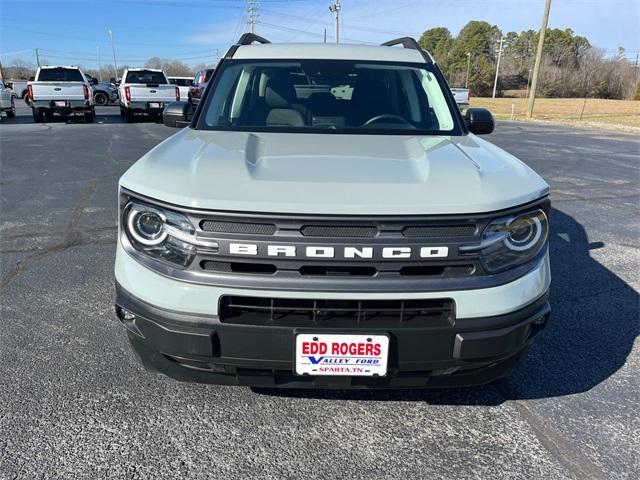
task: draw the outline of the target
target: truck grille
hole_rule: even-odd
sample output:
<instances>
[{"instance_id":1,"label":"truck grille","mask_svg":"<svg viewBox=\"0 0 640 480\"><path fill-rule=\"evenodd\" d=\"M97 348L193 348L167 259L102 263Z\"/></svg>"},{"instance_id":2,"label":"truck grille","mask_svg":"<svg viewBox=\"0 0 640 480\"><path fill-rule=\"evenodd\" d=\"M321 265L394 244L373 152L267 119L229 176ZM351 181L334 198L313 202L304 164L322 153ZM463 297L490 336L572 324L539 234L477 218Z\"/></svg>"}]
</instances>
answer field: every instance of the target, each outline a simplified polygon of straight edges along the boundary
<instances>
[{"instance_id":1,"label":"truck grille","mask_svg":"<svg viewBox=\"0 0 640 480\"><path fill-rule=\"evenodd\" d=\"M233 324L285 326L297 327L310 326L331 326L352 327L363 326L369 328L379 327L384 328L392 324L396 327L408 327L427 326L438 327L451 325L454 320L454 302L450 299L386 300L344 300L269 298L237 296L221 296L219 310L220 321Z\"/></svg>"},{"instance_id":2,"label":"truck grille","mask_svg":"<svg viewBox=\"0 0 640 480\"><path fill-rule=\"evenodd\" d=\"M239 273L261 275L272 275L280 271L287 271L297 273L302 276L350 276L373 277L379 273L379 269L373 266L351 265L303 265L298 268L279 268L275 264L252 262L224 262L205 260L201 262L201 268L206 271L224 273ZM475 268L473 264L448 265L444 264L433 264L427 265L403 266L397 269L397 273L402 276L423 276L428 277L449 276L465 276L473 274Z\"/></svg>"}]
</instances>

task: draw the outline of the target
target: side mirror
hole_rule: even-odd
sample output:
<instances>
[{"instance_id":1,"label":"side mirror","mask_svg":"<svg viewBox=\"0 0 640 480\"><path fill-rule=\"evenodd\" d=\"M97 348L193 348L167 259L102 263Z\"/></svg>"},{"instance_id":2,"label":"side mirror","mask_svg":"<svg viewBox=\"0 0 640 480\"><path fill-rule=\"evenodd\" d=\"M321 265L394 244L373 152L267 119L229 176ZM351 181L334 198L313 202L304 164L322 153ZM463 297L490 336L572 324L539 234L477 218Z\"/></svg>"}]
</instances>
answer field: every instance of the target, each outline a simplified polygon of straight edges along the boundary
<instances>
[{"instance_id":1,"label":"side mirror","mask_svg":"<svg viewBox=\"0 0 640 480\"><path fill-rule=\"evenodd\" d=\"M96 77L92 78L91 84L94 85L98 85L99 81Z\"/></svg>"},{"instance_id":2,"label":"side mirror","mask_svg":"<svg viewBox=\"0 0 640 480\"><path fill-rule=\"evenodd\" d=\"M115 77L111 77L109 80L109 83L114 84L118 83L116 82L116 78Z\"/></svg>"},{"instance_id":3,"label":"side mirror","mask_svg":"<svg viewBox=\"0 0 640 480\"><path fill-rule=\"evenodd\" d=\"M495 124L492 114L489 110L482 108L470 108L466 110L465 121L470 132L480 135L485 134L489 134L493 132Z\"/></svg>"},{"instance_id":4,"label":"side mirror","mask_svg":"<svg viewBox=\"0 0 640 480\"><path fill-rule=\"evenodd\" d=\"M188 126L191 121L193 114L193 106L188 102L181 101L169 103L163 111L163 122L165 126L176 128L180 128Z\"/></svg>"}]
</instances>

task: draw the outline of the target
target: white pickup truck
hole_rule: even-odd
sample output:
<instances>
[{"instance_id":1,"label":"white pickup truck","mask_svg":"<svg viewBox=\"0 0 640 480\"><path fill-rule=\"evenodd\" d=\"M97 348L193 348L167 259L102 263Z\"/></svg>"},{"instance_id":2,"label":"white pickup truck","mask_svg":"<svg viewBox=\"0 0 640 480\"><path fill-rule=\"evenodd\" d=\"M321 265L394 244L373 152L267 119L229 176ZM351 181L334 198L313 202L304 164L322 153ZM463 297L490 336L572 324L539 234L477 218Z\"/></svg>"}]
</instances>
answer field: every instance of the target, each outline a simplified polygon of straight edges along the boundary
<instances>
[{"instance_id":1,"label":"white pickup truck","mask_svg":"<svg viewBox=\"0 0 640 480\"><path fill-rule=\"evenodd\" d=\"M77 66L44 66L38 68L34 81L27 83L29 101L35 122L40 123L52 120L54 112L62 116L69 116L75 114L83 114L87 122L93 122L95 118L94 102L91 92L91 87L83 73Z\"/></svg>"},{"instance_id":2,"label":"white pickup truck","mask_svg":"<svg viewBox=\"0 0 640 480\"><path fill-rule=\"evenodd\" d=\"M158 69L142 68L131 68L125 70L122 77L123 81L119 87L119 94L121 115L125 117L128 122L134 122L136 114L147 114L160 119L165 104L180 100L180 91L178 87L170 84L163 71Z\"/></svg>"},{"instance_id":3,"label":"white pickup truck","mask_svg":"<svg viewBox=\"0 0 640 480\"><path fill-rule=\"evenodd\" d=\"M461 110L465 110L469 107L470 95L470 89L466 88L450 88L453 95L456 103Z\"/></svg>"}]
</instances>

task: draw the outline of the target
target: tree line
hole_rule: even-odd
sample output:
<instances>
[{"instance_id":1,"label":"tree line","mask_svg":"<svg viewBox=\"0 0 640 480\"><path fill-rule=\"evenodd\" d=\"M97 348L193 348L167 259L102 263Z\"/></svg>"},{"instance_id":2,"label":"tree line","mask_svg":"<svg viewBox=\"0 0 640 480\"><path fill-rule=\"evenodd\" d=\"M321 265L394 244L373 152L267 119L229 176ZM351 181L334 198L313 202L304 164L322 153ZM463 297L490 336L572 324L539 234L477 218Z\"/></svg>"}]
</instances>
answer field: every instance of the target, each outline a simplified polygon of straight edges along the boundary
<instances>
[{"instance_id":1,"label":"tree line","mask_svg":"<svg viewBox=\"0 0 640 480\"><path fill-rule=\"evenodd\" d=\"M513 93L518 90L526 92L533 67L539 36L538 31L530 30L504 33L496 26L484 21L469 21L455 37L444 27L431 28L423 33L419 40L421 46L431 52L451 86L463 86L467 83L475 96L488 96L492 94L500 43L503 38L503 45L498 82L498 94ZM549 97L590 97L620 99L632 99L638 90L638 78L640 74L635 57L629 60L621 47L615 56L606 57L604 51L591 45L587 38L575 34L573 30L552 28L546 31L538 89L538 95Z\"/></svg>"},{"instance_id":2,"label":"tree line","mask_svg":"<svg viewBox=\"0 0 640 480\"><path fill-rule=\"evenodd\" d=\"M529 84L538 42L538 32L534 30L504 33L496 26L484 21L469 21L455 37L445 26L428 29L420 36L419 43L433 55L451 86L469 86L475 96L489 96L492 92L500 42L503 38L503 47L498 80L498 95L526 94ZM546 32L541 71L538 85L538 95L549 97L589 97L619 99L640 99L639 77L640 69L632 51L630 58L621 47L614 56L606 56L605 51L591 45L587 38L576 34L570 29L551 28ZM150 68L162 68L169 76L193 76L199 69L215 66L204 63L191 67L181 61L165 58L151 57L143 65ZM27 79L35 73L35 65L18 59L3 67L5 79ZM99 70L92 68L83 69L92 75L107 80L115 76L113 65L105 64ZM128 65L119 65L118 71L122 72ZM52 63L43 58L42 64Z\"/></svg>"}]
</instances>

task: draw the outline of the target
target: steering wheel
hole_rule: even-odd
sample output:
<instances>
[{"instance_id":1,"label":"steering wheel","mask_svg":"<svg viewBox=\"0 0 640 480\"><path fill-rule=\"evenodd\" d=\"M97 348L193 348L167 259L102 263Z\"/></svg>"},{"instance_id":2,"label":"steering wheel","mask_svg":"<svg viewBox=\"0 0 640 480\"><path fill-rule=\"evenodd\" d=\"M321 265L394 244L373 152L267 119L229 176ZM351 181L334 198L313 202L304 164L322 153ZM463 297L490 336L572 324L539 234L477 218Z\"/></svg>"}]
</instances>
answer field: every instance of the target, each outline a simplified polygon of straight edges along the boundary
<instances>
[{"instance_id":1,"label":"steering wheel","mask_svg":"<svg viewBox=\"0 0 640 480\"><path fill-rule=\"evenodd\" d=\"M411 123L404 118L398 115L392 114L382 114L373 117L366 121L362 126L367 126L380 121L384 119L396 121L393 123L404 123L413 126Z\"/></svg>"}]
</instances>

